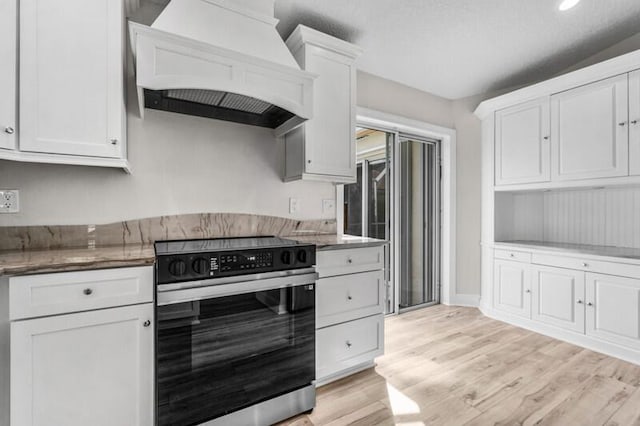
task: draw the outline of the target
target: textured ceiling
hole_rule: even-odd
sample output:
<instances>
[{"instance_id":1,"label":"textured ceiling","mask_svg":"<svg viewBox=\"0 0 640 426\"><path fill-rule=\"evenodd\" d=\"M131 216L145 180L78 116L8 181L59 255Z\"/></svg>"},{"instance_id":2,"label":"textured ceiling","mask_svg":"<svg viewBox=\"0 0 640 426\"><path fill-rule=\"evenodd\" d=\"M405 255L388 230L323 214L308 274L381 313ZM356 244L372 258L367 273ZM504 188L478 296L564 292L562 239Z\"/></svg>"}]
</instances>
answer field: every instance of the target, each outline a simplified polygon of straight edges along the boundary
<instances>
[{"instance_id":1,"label":"textured ceiling","mask_svg":"<svg viewBox=\"0 0 640 426\"><path fill-rule=\"evenodd\" d=\"M572 65L640 31L640 0L583 0L574 8L566 12L558 12L558 0L275 0L275 16L281 21L277 28L285 39L300 23L359 45L366 51L358 61L358 69L450 99L456 99L542 80L551 77Z\"/></svg>"}]
</instances>

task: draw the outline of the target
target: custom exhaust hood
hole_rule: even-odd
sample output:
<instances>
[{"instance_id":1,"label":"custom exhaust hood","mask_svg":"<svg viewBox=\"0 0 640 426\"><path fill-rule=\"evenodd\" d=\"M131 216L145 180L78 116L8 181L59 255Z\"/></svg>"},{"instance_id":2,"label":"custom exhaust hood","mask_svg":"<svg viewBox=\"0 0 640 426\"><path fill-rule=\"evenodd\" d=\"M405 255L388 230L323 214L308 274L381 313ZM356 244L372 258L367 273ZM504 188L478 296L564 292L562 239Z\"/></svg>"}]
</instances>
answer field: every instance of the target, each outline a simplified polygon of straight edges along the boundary
<instances>
[{"instance_id":1,"label":"custom exhaust hood","mask_svg":"<svg viewBox=\"0 0 640 426\"><path fill-rule=\"evenodd\" d=\"M145 107L272 128L277 135L282 135L312 117L314 74L302 71L275 28L278 21L273 17L274 0L172 0L150 27L133 22L129 22L130 36L135 63L140 112L143 117Z\"/></svg>"}]
</instances>

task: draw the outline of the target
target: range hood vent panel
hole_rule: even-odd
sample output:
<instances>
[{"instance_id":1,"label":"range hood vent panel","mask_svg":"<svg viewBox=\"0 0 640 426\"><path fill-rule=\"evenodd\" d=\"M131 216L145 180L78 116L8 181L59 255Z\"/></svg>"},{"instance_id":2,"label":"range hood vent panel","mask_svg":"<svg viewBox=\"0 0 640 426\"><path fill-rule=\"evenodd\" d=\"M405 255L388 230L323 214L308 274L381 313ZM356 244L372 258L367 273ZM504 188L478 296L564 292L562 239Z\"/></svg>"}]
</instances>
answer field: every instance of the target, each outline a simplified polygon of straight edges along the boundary
<instances>
[{"instance_id":1,"label":"range hood vent panel","mask_svg":"<svg viewBox=\"0 0 640 426\"><path fill-rule=\"evenodd\" d=\"M183 89L173 90L162 90L156 91L144 89L145 108L167 111L189 115L217 119L256 126L277 129L295 119L294 114L281 108L250 97L229 93L209 91ZM231 98L227 103L223 100Z\"/></svg>"},{"instance_id":2,"label":"range hood vent panel","mask_svg":"<svg viewBox=\"0 0 640 426\"><path fill-rule=\"evenodd\" d=\"M265 10L273 10L273 0L173 0L151 27L129 22L131 44L135 59L139 104L143 116L143 107L232 121L258 126L274 128L277 136L283 135L313 116L313 81L317 76L301 70L275 29L276 20L271 16L263 16ZM229 42L236 36L240 37L237 43ZM247 38L255 40L254 46ZM254 10L246 9L253 4ZM242 21L247 25L237 25Z\"/></svg>"}]
</instances>

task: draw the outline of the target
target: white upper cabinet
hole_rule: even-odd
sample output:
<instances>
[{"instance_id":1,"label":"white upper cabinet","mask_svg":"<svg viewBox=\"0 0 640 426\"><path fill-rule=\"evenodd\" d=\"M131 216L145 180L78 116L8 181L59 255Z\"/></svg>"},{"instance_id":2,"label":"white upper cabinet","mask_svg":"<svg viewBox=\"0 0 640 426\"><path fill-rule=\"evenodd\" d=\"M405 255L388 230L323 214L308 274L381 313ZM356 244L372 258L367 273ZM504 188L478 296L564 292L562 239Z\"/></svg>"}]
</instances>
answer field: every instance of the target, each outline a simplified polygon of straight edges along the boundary
<instances>
[{"instance_id":1,"label":"white upper cabinet","mask_svg":"<svg viewBox=\"0 0 640 426\"><path fill-rule=\"evenodd\" d=\"M0 148L7 149L16 149L16 132L17 128L16 117L16 84L17 46L16 42L17 30L17 0L4 0L0 2L0 59L0 103Z\"/></svg>"},{"instance_id":2,"label":"white upper cabinet","mask_svg":"<svg viewBox=\"0 0 640 426\"><path fill-rule=\"evenodd\" d=\"M550 180L550 151L549 98L545 97L537 100L512 107L496 112L495 118L496 122L495 167L495 181L496 185L546 182Z\"/></svg>"},{"instance_id":3,"label":"white upper cabinet","mask_svg":"<svg viewBox=\"0 0 640 426\"><path fill-rule=\"evenodd\" d=\"M124 61L124 17L123 2L114 0L20 0L20 151L92 157L124 158L126 152L125 139L126 135L123 79Z\"/></svg>"},{"instance_id":4,"label":"white upper cabinet","mask_svg":"<svg viewBox=\"0 0 640 426\"><path fill-rule=\"evenodd\" d=\"M586 280L587 290L586 303L587 319L586 334L625 346L640 349L640 280L614 276L588 273Z\"/></svg>"},{"instance_id":5,"label":"white upper cabinet","mask_svg":"<svg viewBox=\"0 0 640 426\"><path fill-rule=\"evenodd\" d=\"M287 45L302 68L319 76L314 83L314 99L313 118L293 131L285 135L286 155L285 180L313 179L347 183L355 181L356 160L355 143L356 89L356 70L354 61L361 52L359 48L351 44L303 26L298 26L287 41Z\"/></svg>"},{"instance_id":6,"label":"white upper cabinet","mask_svg":"<svg viewBox=\"0 0 640 426\"><path fill-rule=\"evenodd\" d=\"M532 319L578 332L584 333L585 327L585 273L581 271L536 265L532 267Z\"/></svg>"},{"instance_id":7,"label":"white upper cabinet","mask_svg":"<svg viewBox=\"0 0 640 426\"><path fill-rule=\"evenodd\" d=\"M630 175L640 175L640 70L630 73L629 78L629 118L630 122L629 129L629 168Z\"/></svg>"},{"instance_id":8,"label":"white upper cabinet","mask_svg":"<svg viewBox=\"0 0 640 426\"><path fill-rule=\"evenodd\" d=\"M551 101L552 180L568 180L627 176L629 171L628 164L628 74L623 74L553 95Z\"/></svg>"}]
</instances>

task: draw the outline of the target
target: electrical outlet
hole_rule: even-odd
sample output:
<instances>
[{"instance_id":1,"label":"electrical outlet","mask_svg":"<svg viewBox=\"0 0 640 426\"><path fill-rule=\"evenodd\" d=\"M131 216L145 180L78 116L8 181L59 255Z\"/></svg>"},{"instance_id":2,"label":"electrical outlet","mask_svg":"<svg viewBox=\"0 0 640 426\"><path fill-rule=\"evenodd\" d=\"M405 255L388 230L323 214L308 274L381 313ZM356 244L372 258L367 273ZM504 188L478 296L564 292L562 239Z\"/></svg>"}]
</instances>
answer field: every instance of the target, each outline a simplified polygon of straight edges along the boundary
<instances>
[{"instance_id":1,"label":"electrical outlet","mask_svg":"<svg viewBox=\"0 0 640 426\"><path fill-rule=\"evenodd\" d=\"M333 199L326 199L322 200L322 209L323 213L333 213L335 209L335 200Z\"/></svg>"},{"instance_id":2,"label":"electrical outlet","mask_svg":"<svg viewBox=\"0 0 640 426\"><path fill-rule=\"evenodd\" d=\"M297 198L290 198L289 201L289 210L290 214L298 213L300 210L300 200Z\"/></svg>"},{"instance_id":3,"label":"electrical outlet","mask_svg":"<svg viewBox=\"0 0 640 426\"><path fill-rule=\"evenodd\" d=\"M19 190L0 190L0 213L15 213L19 212Z\"/></svg>"}]
</instances>

